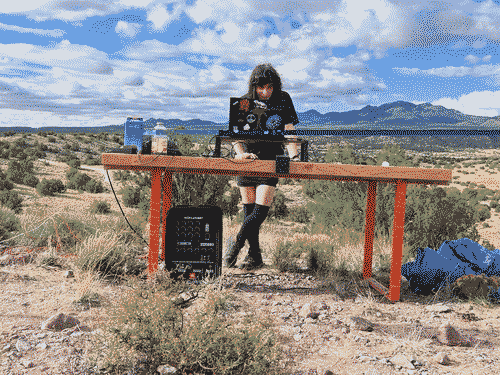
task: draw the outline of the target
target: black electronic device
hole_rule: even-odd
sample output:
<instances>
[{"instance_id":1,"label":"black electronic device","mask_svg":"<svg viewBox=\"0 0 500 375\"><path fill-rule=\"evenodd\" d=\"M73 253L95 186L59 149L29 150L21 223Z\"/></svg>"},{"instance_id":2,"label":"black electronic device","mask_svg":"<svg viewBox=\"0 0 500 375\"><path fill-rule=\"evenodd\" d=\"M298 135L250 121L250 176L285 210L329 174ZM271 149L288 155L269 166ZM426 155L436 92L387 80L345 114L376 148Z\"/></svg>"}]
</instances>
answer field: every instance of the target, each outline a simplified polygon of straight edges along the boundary
<instances>
[{"instance_id":1,"label":"black electronic device","mask_svg":"<svg viewBox=\"0 0 500 375\"><path fill-rule=\"evenodd\" d=\"M246 99L231 97L230 100L229 127L229 132L235 135L283 135L284 124L280 115L278 110L268 109L266 102L253 99Z\"/></svg>"},{"instance_id":2,"label":"black electronic device","mask_svg":"<svg viewBox=\"0 0 500 375\"><path fill-rule=\"evenodd\" d=\"M179 277L194 281L199 281L207 277L220 277L222 268L222 210L216 206L175 206L168 211L166 219L166 231L164 235L165 251L165 270L169 270L174 279Z\"/></svg>"},{"instance_id":3,"label":"black electronic device","mask_svg":"<svg viewBox=\"0 0 500 375\"><path fill-rule=\"evenodd\" d=\"M106 152L111 153L130 154L137 154L137 146L135 145L124 145L119 147L111 149L108 151Z\"/></svg>"},{"instance_id":4,"label":"black electronic device","mask_svg":"<svg viewBox=\"0 0 500 375\"><path fill-rule=\"evenodd\" d=\"M289 172L290 163L290 159L288 156L284 155L277 155L276 158L275 173L280 174L288 174Z\"/></svg>"}]
</instances>

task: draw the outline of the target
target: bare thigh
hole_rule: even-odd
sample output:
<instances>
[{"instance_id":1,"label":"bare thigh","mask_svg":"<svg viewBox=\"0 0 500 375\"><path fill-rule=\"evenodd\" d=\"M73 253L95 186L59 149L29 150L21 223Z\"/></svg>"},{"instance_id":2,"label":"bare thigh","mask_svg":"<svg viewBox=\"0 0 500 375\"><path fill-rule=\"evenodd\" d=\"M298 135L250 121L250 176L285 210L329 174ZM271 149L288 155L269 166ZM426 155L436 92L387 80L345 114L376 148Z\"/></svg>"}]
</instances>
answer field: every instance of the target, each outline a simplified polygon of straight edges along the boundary
<instances>
[{"instance_id":1,"label":"bare thigh","mask_svg":"<svg viewBox=\"0 0 500 375\"><path fill-rule=\"evenodd\" d=\"M242 203L245 204L250 204L255 203L256 199L256 188L254 187L240 187L240 191L242 198Z\"/></svg>"},{"instance_id":2,"label":"bare thigh","mask_svg":"<svg viewBox=\"0 0 500 375\"><path fill-rule=\"evenodd\" d=\"M240 187L240 190L242 198L242 203L247 204L256 203L260 205L269 206L271 205L273 200L276 187L265 185L259 185L257 188L253 187Z\"/></svg>"},{"instance_id":3,"label":"bare thigh","mask_svg":"<svg viewBox=\"0 0 500 375\"><path fill-rule=\"evenodd\" d=\"M276 188L272 186L266 185L259 185L256 190L256 203L260 205L269 206L272 204Z\"/></svg>"}]
</instances>

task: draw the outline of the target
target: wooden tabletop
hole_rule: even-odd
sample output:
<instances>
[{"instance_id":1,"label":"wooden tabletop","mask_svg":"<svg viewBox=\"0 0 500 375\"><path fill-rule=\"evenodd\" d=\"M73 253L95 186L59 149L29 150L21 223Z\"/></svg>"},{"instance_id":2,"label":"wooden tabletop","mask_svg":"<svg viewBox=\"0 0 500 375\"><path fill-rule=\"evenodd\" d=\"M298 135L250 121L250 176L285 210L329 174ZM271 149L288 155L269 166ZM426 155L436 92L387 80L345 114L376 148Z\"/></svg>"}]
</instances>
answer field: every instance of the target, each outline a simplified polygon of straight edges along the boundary
<instances>
[{"instance_id":1,"label":"wooden tabletop","mask_svg":"<svg viewBox=\"0 0 500 375\"><path fill-rule=\"evenodd\" d=\"M403 180L410 183L448 185L452 178L452 171L448 169L433 169L406 167L393 167L362 165L353 165L326 163L290 162L289 174L275 174L275 160L239 160L220 158L211 158L183 156L155 155L139 155L103 153L102 158L102 163L105 169L148 170L155 168L160 168L177 173L214 174L255 176L266 177L335 180L375 181L383 183L394 183L398 180Z\"/></svg>"}]
</instances>

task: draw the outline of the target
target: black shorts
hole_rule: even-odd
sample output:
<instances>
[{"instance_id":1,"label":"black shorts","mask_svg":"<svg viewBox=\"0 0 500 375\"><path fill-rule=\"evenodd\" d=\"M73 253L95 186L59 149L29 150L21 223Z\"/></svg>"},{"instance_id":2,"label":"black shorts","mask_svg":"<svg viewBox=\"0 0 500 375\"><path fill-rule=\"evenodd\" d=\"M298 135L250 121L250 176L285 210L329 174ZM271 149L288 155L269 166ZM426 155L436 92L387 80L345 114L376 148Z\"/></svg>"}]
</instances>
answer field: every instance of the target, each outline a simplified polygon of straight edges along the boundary
<instances>
[{"instance_id":1,"label":"black shorts","mask_svg":"<svg viewBox=\"0 0 500 375\"><path fill-rule=\"evenodd\" d=\"M255 187L259 185L266 185L276 187L276 186L278 182L278 178L273 177L269 177L247 176L242 176L238 175L237 178L237 186L242 187Z\"/></svg>"}]
</instances>

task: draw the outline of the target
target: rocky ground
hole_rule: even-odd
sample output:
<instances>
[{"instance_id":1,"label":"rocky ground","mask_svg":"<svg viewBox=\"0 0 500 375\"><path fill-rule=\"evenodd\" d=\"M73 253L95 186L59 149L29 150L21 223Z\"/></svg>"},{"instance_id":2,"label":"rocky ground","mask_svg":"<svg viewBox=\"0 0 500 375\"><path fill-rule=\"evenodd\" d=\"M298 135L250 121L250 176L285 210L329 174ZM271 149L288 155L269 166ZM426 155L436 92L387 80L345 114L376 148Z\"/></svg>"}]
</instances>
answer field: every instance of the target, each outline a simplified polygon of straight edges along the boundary
<instances>
[{"instance_id":1,"label":"rocky ground","mask_svg":"<svg viewBox=\"0 0 500 375\"><path fill-rule=\"evenodd\" d=\"M280 273L268 266L261 270L249 273L234 269L224 269L220 282L223 288L234 297L232 313L235 319L242 319L247 314L271 318L274 323L273 330L279 339L293 374L497 374L500 363L499 348L500 312L499 308L451 301L440 302L412 295L404 281L401 294L407 297L403 302L391 303L361 280L325 281L306 274ZM75 300L75 276L63 269L37 266L32 255L19 249L16 255L4 254L0 259L0 281L3 285L0 294L0 314L2 318L0 329L0 374L91 374L85 366L87 353L92 344L92 339L106 324L106 307L116 302L126 286L105 282L99 288L104 303L99 307L79 306L69 302ZM195 298L184 305L183 311L187 322L200 300Z\"/></svg>"}]
</instances>

